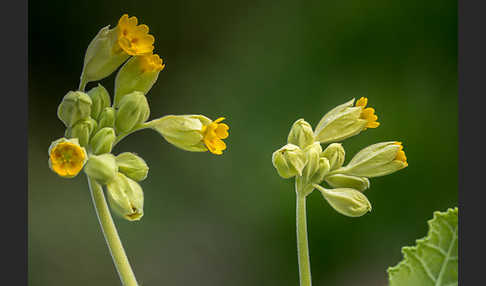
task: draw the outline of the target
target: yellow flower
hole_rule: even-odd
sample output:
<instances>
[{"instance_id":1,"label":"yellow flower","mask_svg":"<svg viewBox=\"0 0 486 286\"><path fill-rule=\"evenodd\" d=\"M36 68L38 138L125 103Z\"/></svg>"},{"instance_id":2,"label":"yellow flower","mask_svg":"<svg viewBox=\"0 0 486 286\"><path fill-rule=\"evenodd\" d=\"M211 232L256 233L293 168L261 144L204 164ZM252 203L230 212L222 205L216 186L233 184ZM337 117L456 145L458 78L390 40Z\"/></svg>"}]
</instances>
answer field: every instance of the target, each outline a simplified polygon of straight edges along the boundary
<instances>
[{"instance_id":1,"label":"yellow flower","mask_svg":"<svg viewBox=\"0 0 486 286\"><path fill-rule=\"evenodd\" d=\"M155 40L152 35L148 34L149 30L148 25L137 25L138 21L136 17L131 17L129 18L127 14L124 14L119 20L117 28L117 34L118 38L117 41L120 47L128 54L134 56L135 56L153 53L152 52L154 48L153 44Z\"/></svg>"},{"instance_id":2,"label":"yellow flower","mask_svg":"<svg viewBox=\"0 0 486 286\"><path fill-rule=\"evenodd\" d=\"M68 140L63 138L52 143L51 148L49 148L49 163L52 170L60 176L69 178L77 175L82 169L86 161L87 157L86 151L77 143L77 139L72 139Z\"/></svg>"},{"instance_id":3,"label":"yellow flower","mask_svg":"<svg viewBox=\"0 0 486 286\"><path fill-rule=\"evenodd\" d=\"M161 71L165 66L165 64L163 64L163 60L156 54L152 54L148 55L144 55L140 56L140 64L142 72L150 72Z\"/></svg>"},{"instance_id":4,"label":"yellow flower","mask_svg":"<svg viewBox=\"0 0 486 286\"><path fill-rule=\"evenodd\" d=\"M368 122L365 127L368 128L375 128L377 127L381 124L375 120L379 119L378 118L374 113L375 112L374 108L371 107L365 108L367 104L368 100L366 97L362 97L356 102L355 107L361 106L362 108L360 118L363 119L367 120Z\"/></svg>"},{"instance_id":5,"label":"yellow flower","mask_svg":"<svg viewBox=\"0 0 486 286\"><path fill-rule=\"evenodd\" d=\"M204 125L201 130L203 137L203 141L206 146L210 152L214 154L221 155L222 151L226 149L226 145L221 139L226 139L229 135L227 131L229 128L229 126L223 123L218 123L226 119L223 117L217 119L208 125Z\"/></svg>"},{"instance_id":6,"label":"yellow flower","mask_svg":"<svg viewBox=\"0 0 486 286\"><path fill-rule=\"evenodd\" d=\"M408 166L407 159L404 151L403 150L402 142L395 142L395 144L399 146L399 150L396 155L395 160L397 160L402 162L406 165L404 166Z\"/></svg>"}]
</instances>

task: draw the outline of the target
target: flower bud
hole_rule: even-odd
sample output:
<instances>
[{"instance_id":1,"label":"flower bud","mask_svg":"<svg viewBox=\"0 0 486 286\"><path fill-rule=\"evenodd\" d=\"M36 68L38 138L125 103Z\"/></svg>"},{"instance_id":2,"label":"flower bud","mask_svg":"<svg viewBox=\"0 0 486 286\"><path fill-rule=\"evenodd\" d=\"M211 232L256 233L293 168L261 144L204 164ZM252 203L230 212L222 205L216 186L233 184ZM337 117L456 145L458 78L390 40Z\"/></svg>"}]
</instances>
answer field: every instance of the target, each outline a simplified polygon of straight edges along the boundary
<instances>
[{"instance_id":1,"label":"flower bud","mask_svg":"<svg viewBox=\"0 0 486 286\"><path fill-rule=\"evenodd\" d=\"M208 150L203 141L204 137L203 132L203 126L208 126L213 122L208 118L201 115L169 115L158 119L150 121L148 124L149 127L155 130L163 136L165 140L179 148L189 151L203 152Z\"/></svg>"},{"instance_id":2,"label":"flower bud","mask_svg":"<svg viewBox=\"0 0 486 286\"><path fill-rule=\"evenodd\" d=\"M312 128L310 124L303 119L299 119L294 123L288 136L288 143L296 145L303 149L310 145L315 142L314 141L314 136Z\"/></svg>"},{"instance_id":3,"label":"flower bud","mask_svg":"<svg viewBox=\"0 0 486 286\"><path fill-rule=\"evenodd\" d=\"M145 161L140 157L133 153L128 152L124 152L116 156L116 161L120 172L132 179L136 181L140 181L144 180L147 176L149 168Z\"/></svg>"},{"instance_id":4,"label":"flower bud","mask_svg":"<svg viewBox=\"0 0 486 286\"><path fill-rule=\"evenodd\" d=\"M105 127L109 127L114 128L115 116L115 112L113 108L111 107L107 107L105 108L104 108L99 117L98 126L98 130L103 128Z\"/></svg>"},{"instance_id":5,"label":"flower bud","mask_svg":"<svg viewBox=\"0 0 486 286\"><path fill-rule=\"evenodd\" d=\"M389 142L377 143L363 149L356 154L349 163L348 165L339 169L339 173L350 175L366 177L376 177L386 175L395 172L408 166L402 144L401 142L391 141Z\"/></svg>"},{"instance_id":6,"label":"flower bud","mask_svg":"<svg viewBox=\"0 0 486 286\"><path fill-rule=\"evenodd\" d=\"M312 177L311 180L312 183L319 184L323 181L324 177L326 176L330 169L330 164L328 159L324 157L321 157L319 160L319 167L318 169Z\"/></svg>"},{"instance_id":7,"label":"flower bud","mask_svg":"<svg viewBox=\"0 0 486 286\"><path fill-rule=\"evenodd\" d=\"M293 177L297 175L302 176L302 171L304 168L306 163L305 156L304 152L297 146L292 144L288 144L273 153L272 158L272 162L278 173L281 177L287 179Z\"/></svg>"},{"instance_id":8,"label":"flower bud","mask_svg":"<svg viewBox=\"0 0 486 286\"><path fill-rule=\"evenodd\" d=\"M313 176L314 176L319 169L320 165L320 155L322 151L322 148L319 142L315 142L311 145L310 145L304 149L304 151L306 158L307 163L303 171L303 177L308 181L312 181Z\"/></svg>"},{"instance_id":9,"label":"flower bud","mask_svg":"<svg viewBox=\"0 0 486 286\"><path fill-rule=\"evenodd\" d=\"M105 108L110 106L111 105L111 101L110 96L107 90L100 84L98 84L98 86L91 89L88 93L92 101L91 112L91 117L98 121L100 115Z\"/></svg>"},{"instance_id":10,"label":"flower bud","mask_svg":"<svg viewBox=\"0 0 486 286\"><path fill-rule=\"evenodd\" d=\"M356 190L349 188L326 189L319 185L315 184L313 186L321 192L323 196L334 209L338 212L346 216L353 217L359 217L365 214L372 209L371 204L367 198L364 194Z\"/></svg>"},{"instance_id":11,"label":"flower bud","mask_svg":"<svg viewBox=\"0 0 486 286\"><path fill-rule=\"evenodd\" d=\"M365 177L361 177L353 176L342 174L334 174L325 177L325 181L332 187L335 188L350 188L358 190L362 192L363 191L369 188L370 184L369 180Z\"/></svg>"},{"instance_id":12,"label":"flower bud","mask_svg":"<svg viewBox=\"0 0 486 286\"><path fill-rule=\"evenodd\" d=\"M88 82L100 80L108 76L116 70L129 56L124 50L119 47L118 43L117 28L109 29L109 25L100 30L98 33L90 43L86 51L84 59L84 64L81 78L82 88Z\"/></svg>"},{"instance_id":13,"label":"flower bud","mask_svg":"<svg viewBox=\"0 0 486 286\"><path fill-rule=\"evenodd\" d=\"M114 129L110 127L104 127L96 132L92 138L90 143L92 152L97 155L111 152L113 145L113 144L116 139L116 137Z\"/></svg>"},{"instance_id":14,"label":"flower bud","mask_svg":"<svg viewBox=\"0 0 486 286\"><path fill-rule=\"evenodd\" d=\"M334 170L341 167L343 165L345 158L345 151L341 144L339 143L332 143L322 152L320 156L328 159L330 164L330 170Z\"/></svg>"},{"instance_id":15,"label":"flower bud","mask_svg":"<svg viewBox=\"0 0 486 286\"><path fill-rule=\"evenodd\" d=\"M90 116L91 110L92 101L90 97L86 93L78 91L69 91L64 97L58 108L57 113L59 119L64 123L66 127L70 127L80 120L86 119Z\"/></svg>"},{"instance_id":16,"label":"flower bud","mask_svg":"<svg viewBox=\"0 0 486 286\"><path fill-rule=\"evenodd\" d=\"M149 106L146 98L143 93L138 91L135 91L131 93L124 96L119 105L116 113L116 117L115 124L117 133L121 133L128 132L132 130L138 126L142 124L149 118L150 112Z\"/></svg>"},{"instance_id":17,"label":"flower bud","mask_svg":"<svg viewBox=\"0 0 486 286\"><path fill-rule=\"evenodd\" d=\"M97 127L97 123L94 119L90 118L78 121L75 125L71 127L66 130L66 136L70 138L78 138L79 140L79 144L84 147L88 145L90 138L91 135L96 128Z\"/></svg>"},{"instance_id":18,"label":"flower bud","mask_svg":"<svg viewBox=\"0 0 486 286\"><path fill-rule=\"evenodd\" d=\"M61 138L51 143L48 151L49 157L49 166L51 170L60 176L66 178L71 178L76 176L82 169L87 159L87 153L85 148L81 147L77 138L68 139L64 138Z\"/></svg>"},{"instance_id":19,"label":"flower bud","mask_svg":"<svg viewBox=\"0 0 486 286\"><path fill-rule=\"evenodd\" d=\"M116 175L118 171L118 167L115 158L114 154L106 153L108 154L96 155L91 155L83 171L90 177L94 179L100 183L104 185L113 180Z\"/></svg>"},{"instance_id":20,"label":"flower bud","mask_svg":"<svg viewBox=\"0 0 486 286\"><path fill-rule=\"evenodd\" d=\"M368 102L367 98L361 97L353 107L354 99L347 102L335 108L322 117L316 128L314 134L316 140L322 143L328 143L340 141L355 135L368 128L375 128L379 126L379 122L375 121L379 118L374 113L374 109L370 107L365 108Z\"/></svg>"},{"instance_id":21,"label":"flower bud","mask_svg":"<svg viewBox=\"0 0 486 286\"><path fill-rule=\"evenodd\" d=\"M138 183L119 172L118 172L113 179L106 185L107 189L108 201L114 212L128 221L135 221L140 220L143 215L143 209L144 197L142 188Z\"/></svg>"},{"instance_id":22,"label":"flower bud","mask_svg":"<svg viewBox=\"0 0 486 286\"><path fill-rule=\"evenodd\" d=\"M145 55L133 57L126 62L121 68L118 73L115 80L115 96L114 98L115 106L117 106L125 95L132 93L134 91L139 91L146 95L156 81L160 72L164 67L162 60L157 54L149 54L149 55Z\"/></svg>"}]
</instances>

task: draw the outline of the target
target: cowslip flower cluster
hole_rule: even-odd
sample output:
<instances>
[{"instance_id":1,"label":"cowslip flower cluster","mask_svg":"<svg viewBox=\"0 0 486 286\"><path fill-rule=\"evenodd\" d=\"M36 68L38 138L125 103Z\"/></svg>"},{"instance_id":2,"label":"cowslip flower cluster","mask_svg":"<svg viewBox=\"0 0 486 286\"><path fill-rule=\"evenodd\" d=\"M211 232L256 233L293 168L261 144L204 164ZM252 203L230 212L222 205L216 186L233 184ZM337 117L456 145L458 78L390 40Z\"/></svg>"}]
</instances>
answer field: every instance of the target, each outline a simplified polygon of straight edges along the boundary
<instances>
[{"instance_id":1,"label":"cowslip flower cluster","mask_svg":"<svg viewBox=\"0 0 486 286\"><path fill-rule=\"evenodd\" d=\"M362 96L355 104L354 99L336 107L324 115L316 127L314 132L309 123L302 119L297 120L293 125L288 136L287 144L273 153L272 162L279 175L284 178L296 178L298 193L304 196L309 195L314 189L318 189L333 208L341 214L352 217L362 216L371 209L371 204L363 193L370 185L369 178L390 174L408 166L407 159L401 142L393 141L374 144L358 152L347 165L343 166L345 158L345 151L340 142L369 128L377 128L380 124L373 108L367 107L368 99ZM325 188L319 184L325 182L331 187ZM329 144L324 150L320 147L322 143Z\"/></svg>"},{"instance_id":2,"label":"cowslip flower cluster","mask_svg":"<svg viewBox=\"0 0 486 286\"><path fill-rule=\"evenodd\" d=\"M182 149L197 152L209 151L220 156L227 145L221 140L228 137L229 126L220 122L225 118L219 118L214 121L202 115L170 115L147 122L150 115L150 110L146 95L155 83L164 67L163 61L158 55L153 53L155 40L146 25L138 25L137 17L129 17L125 14L120 19L117 26L112 29L105 27L99 32L89 45L86 52L83 70L80 79L80 89L76 91L69 91L64 97L58 108L58 117L66 127L65 138L54 141L49 149L49 165L53 171L61 177L70 178L74 177L84 168L86 175L107 187L108 199L114 211L129 221L139 220L143 215L143 191L138 183L146 178L149 169L145 161L134 153L123 153L117 156L111 154L113 147L126 136L138 130L149 128L156 130L170 143ZM88 82L100 80L118 69L115 79L113 103L108 91L100 83L85 93L84 88Z\"/></svg>"},{"instance_id":3,"label":"cowslip flower cluster","mask_svg":"<svg viewBox=\"0 0 486 286\"><path fill-rule=\"evenodd\" d=\"M163 61L154 51L155 37L149 34L149 26L138 23L137 17L130 17L126 14L119 19L117 26L112 29L108 26L102 28L89 44L86 51L78 90L67 92L58 107L57 115L66 127L64 137L52 142L48 151L50 169L63 178L73 178L83 170L86 174L99 220L119 274L124 285L137 285L111 218L103 191L104 186L111 210L127 221L138 221L143 217L144 193L139 183L147 177L149 168L144 159L132 152L124 152L117 155L111 153L116 144L133 132L144 129L152 129L158 132L170 143L181 149L194 152L203 152L207 151L220 156L227 147L224 141L228 136L229 126L222 122L224 118L214 120L202 115L169 115L149 121L150 111L147 95L157 80L160 72L166 67ZM85 92L86 84L106 78L116 72L113 97L101 83Z\"/></svg>"},{"instance_id":4,"label":"cowslip flower cluster","mask_svg":"<svg viewBox=\"0 0 486 286\"><path fill-rule=\"evenodd\" d=\"M370 128L377 128L380 124L374 108L367 107L368 99L362 96L357 102L353 99L336 107L324 115L315 128L303 119L297 120L293 125L287 137L287 144L273 153L272 162L278 173L283 179L295 178L297 243L300 286L311 286L310 262L307 238L306 205L306 197L317 189L332 208L341 214L350 217L361 217L372 209L371 204L363 192L370 187L369 178L390 174L408 166L407 159L401 142L395 141L384 142L371 145L361 150L345 165L345 151L340 142ZM324 150L320 144L329 144ZM323 182L327 183L328 187L321 186Z\"/></svg>"}]
</instances>

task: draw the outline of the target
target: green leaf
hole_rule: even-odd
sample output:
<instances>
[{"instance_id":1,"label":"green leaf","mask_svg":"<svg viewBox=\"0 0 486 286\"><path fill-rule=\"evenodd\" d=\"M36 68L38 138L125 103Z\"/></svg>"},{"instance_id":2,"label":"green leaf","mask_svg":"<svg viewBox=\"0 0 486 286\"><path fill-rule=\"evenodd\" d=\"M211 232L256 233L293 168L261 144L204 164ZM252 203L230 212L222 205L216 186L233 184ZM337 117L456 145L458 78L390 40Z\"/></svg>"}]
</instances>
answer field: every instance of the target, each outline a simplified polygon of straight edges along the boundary
<instances>
[{"instance_id":1,"label":"green leaf","mask_svg":"<svg viewBox=\"0 0 486 286\"><path fill-rule=\"evenodd\" d=\"M416 246L410 247L403 247L402 251L404 258L398 265L388 268L389 282L390 286L458 286L458 207L443 212L435 211L433 219L428 221L429 228L428 235L421 239L416 240Z\"/></svg>"}]
</instances>

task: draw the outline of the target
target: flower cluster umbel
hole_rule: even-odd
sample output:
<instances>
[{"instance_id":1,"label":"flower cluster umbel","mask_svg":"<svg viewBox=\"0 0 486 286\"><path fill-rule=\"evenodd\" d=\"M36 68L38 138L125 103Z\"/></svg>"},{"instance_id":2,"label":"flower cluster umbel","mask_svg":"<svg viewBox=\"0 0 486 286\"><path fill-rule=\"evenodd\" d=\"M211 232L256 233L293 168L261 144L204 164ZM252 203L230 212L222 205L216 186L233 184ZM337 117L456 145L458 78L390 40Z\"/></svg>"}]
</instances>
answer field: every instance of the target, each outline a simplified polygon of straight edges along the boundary
<instances>
[{"instance_id":1,"label":"flower cluster umbel","mask_svg":"<svg viewBox=\"0 0 486 286\"><path fill-rule=\"evenodd\" d=\"M111 30L108 26L101 29L91 42L86 51L79 89L75 91L69 91L64 97L58 108L58 117L66 126L65 136L53 142L49 149L49 167L61 177L70 178L74 177L83 169L89 177L107 188L108 200L113 210L128 221L140 220L143 215L143 191L138 182L144 180L147 176L149 168L144 160L136 154L127 152L116 155L111 154L113 147L126 136L138 130L149 128L157 131L170 143L182 149L197 152L209 151L220 156L227 145L221 140L228 137L228 125L220 122L225 118L220 118L214 121L202 115L169 115L148 122L150 110L146 95L158 79L159 74L165 67L161 58L153 53L155 40L146 25L138 25L138 19L125 14L120 18L117 26ZM86 83L100 80L114 73L118 69L115 79L113 101L108 91L100 84L85 92Z\"/></svg>"},{"instance_id":2,"label":"flower cluster umbel","mask_svg":"<svg viewBox=\"0 0 486 286\"><path fill-rule=\"evenodd\" d=\"M307 196L315 189L319 190L332 207L341 214L352 217L362 216L371 209L371 204L363 193L370 185L369 178L390 174L408 166L407 160L401 142L393 141L374 144L363 149L356 154L347 165L343 166L345 159L345 150L339 142L350 137L358 134L368 128L377 128L380 124L373 108L367 106L367 98L362 97L355 103L354 99L336 107L324 115L314 130L304 119L299 119L294 123L288 136L287 144L273 153L272 162L279 175L284 178L296 177L296 189L299 195ZM320 184L325 181L331 188L324 188ZM323 151L321 144L329 144Z\"/></svg>"}]
</instances>

